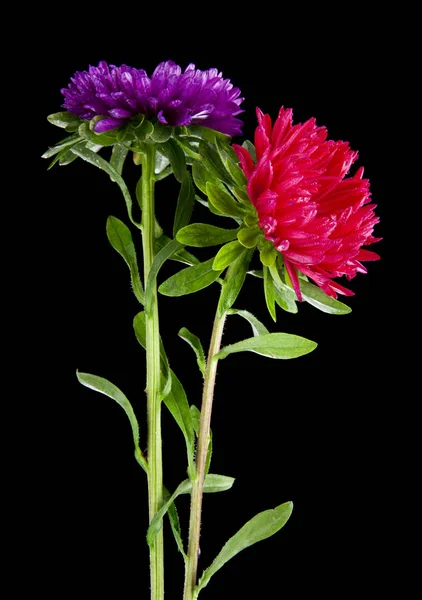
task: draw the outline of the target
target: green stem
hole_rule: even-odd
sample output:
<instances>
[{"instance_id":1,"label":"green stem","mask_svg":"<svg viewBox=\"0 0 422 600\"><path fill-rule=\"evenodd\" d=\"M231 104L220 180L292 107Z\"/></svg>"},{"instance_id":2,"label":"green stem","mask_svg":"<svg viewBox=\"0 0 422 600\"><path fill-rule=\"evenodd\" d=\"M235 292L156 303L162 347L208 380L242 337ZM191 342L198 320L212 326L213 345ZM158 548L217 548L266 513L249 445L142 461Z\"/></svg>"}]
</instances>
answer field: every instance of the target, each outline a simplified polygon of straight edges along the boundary
<instances>
[{"instance_id":1,"label":"green stem","mask_svg":"<svg viewBox=\"0 0 422 600\"><path fill-rule=\"evenodd\" d=\"M185 574L184 600L193 600L197 577L201 520L203 493L207 455L209 446L211 415L218 360L214 358L220 349L226 315L217 310L213 327L205 375L197 449L196 472L197 477L192 486L188 555Z\"/></svg>"},{"instance_id":2,"label":"green stem","mask_svg":"<svg viewBox=\"0 0 422 600\"><path fill-rule=\"evenodd\" d=\"M159 396L160 388L160 344L157 293L155 282L152 294L151 308L146 315L146 321L147 403L148 443L148 486L149 508L149 523L160 508L163 502L162 442L161 429L161 409ZM144 281L147 282L149 273L155 254L155 212L154 193L155 179L154 175L155 155L155 148L147 143L142 158L142 228L144 271ZM161 529L150 548L151 600L164 600L164 592L163 533Z\"/></svg>"}]
</instances>

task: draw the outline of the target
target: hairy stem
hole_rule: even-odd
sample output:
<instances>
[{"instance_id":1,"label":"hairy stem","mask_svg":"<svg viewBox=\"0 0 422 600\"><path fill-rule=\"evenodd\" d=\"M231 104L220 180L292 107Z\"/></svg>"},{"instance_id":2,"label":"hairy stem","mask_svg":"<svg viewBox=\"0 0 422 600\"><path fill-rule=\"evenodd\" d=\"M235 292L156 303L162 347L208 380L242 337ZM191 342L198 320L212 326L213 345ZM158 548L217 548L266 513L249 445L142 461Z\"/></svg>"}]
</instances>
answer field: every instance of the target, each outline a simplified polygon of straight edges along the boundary
<instances>
[{"instance_id":1,"label":"hairy stem","mask_svg":"<svg viewBox=\"0 0 422 600\"><path fill-rule=\"evenodd\" d=\"M151 306L146 318L147 402L148 448L148 487L149 509L149 523L153 518L163 503L162 437L161 432L160 379L160 348L159 325L156 284L154 283ZM147 282L149 273L155 254L155 211L154 192L155 180L154 176L155 154L155 149L152 145L146 144L142 159L142 228L144 271L144 281ZM150 549L151 600L163 600L164 594L163 532L159 531Z\"/></svg>"},{"instance_id":2,"label":"hairy stem","mask_svg":"<svg viewBox=\"0 0 422 600\"><path fill-rule=\"evenodd\" d=\"M185 575L184 600L193 600L197 577L201 520L203 493L206 464L210 437L210 428L214 390L215 384L218 360L214 358L220 349L226 313L221 314L217 309L212 333L204 382L197 450L196 465L196 479L192 485L191 506L188 553Z\"/></svg>"}]
</instances>

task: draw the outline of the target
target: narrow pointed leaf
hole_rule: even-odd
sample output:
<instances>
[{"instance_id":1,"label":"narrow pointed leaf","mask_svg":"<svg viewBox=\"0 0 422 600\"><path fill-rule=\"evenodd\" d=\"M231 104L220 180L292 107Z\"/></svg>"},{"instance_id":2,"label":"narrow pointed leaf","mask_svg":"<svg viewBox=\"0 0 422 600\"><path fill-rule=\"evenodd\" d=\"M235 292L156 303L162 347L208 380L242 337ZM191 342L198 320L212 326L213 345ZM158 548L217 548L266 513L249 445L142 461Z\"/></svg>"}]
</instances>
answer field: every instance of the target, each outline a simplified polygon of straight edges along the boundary
<instances>
[{"instance_id":1,"label":"narrow pointed leaf","mask_svg":"<svg viewBox=\"0 0 422 600\"><path fill-rule=\"evenodd\" d=\"M195 200L195 193L190 174L186 171L179 193L174 222L173 233L173 237L176 237L177 232L182 228L189 224L193 211Z\"/></svg>"},{"instance_id":2,"label":"narrow pointed leaf","mask_svg":"<svg viewBox=\"0 0 422 600\"><path fill-rule=\"evenodd\" d=\"M80 383L85 386L109 397L117 402L124 410L129 420L131 426L137 459L146 472L148 469L147 463L140 449L139 442L139 425L132 407L128 399L119 388L104 378L90 374L77 372L77 377Z\"/></svg>"},{"instance_id":3,"label":"narrow pointed leaf","mask_svg":"<svg viewBox=\"0 0 422 600\"><path fill-rule=\"evenodd\" d=\"M150 314L153 295L158 273L165 261L173 254L183 247L177 240L173 240L162 248L155 257L150 269L146 285L145 296L145 311Z\"/></svg>"},{"instance_id":4,"label":"narrow pointed leaf","mask_svg":"<svg viewBox=\"0 0 422 600\"><path fill-rule=\"evenodd\" d=\"M79 117L73 115L66 111L55 113L48 115L47 119L50 123L61 128L64 128L69 131L72 129L75 130L80 126L81 120Z\"/></svg>"},{"instance_id":5,"label":"narrow pointed leaf","mask_svg":"<svg viewBox=\"0 0 422 600\"><path fill-rule=\"evenodd\" d=\"M227 143L223 143L217 139L215 143L216 147L222 163L227 171L230 175L234 183L239 187L245 187L247 182L245 175L243 171L239 165L239 160L236 154L231 146Z\"/></svg>"},{"instance_id":6,"label":"narrow pointed leaf","mask_svg":"<svg viewBox=\"0 0 422 600\"><path fill-rule=\"evenodd\" d=\"M170 162L174 174L179 183L183 183L186 171L186 162L184 153L181 147L174 139L170 138L169 140L164 143L160 145L160 152L166 156Z\"/></svg>"},{"instance_id":7,"label":"narrow pointed leaf","mask_svg":"<svg viewBox=\"0 0 422 600\"><path fill-rule=\"evenodd\" d=\"M168 260L171 260L192 266L200 263L200 260L183 248L170 255ZM167 235L162 235L156 239L156 249L157 253L165 246L172 241Z\"/></svg>"},{"instance_id":8,"label":"narrow pointed leaf","mask_svg":"<svg viewBox=\"0 0 422 600\"><path fill-rule=\"evenodd\" d=\"M174 297L196 292L212 284L218 278L221 273L213 270L212 266L214 258L208 259L208 261L183 269L168 279L160 285L159 292L164 295Z\"/></svg>"},{"instance_id":9,"label":"narrow pointed leaf","mask_svg":"<svg viewBox=\"0 0 422 600\"><path fill-rule=\"evenodd\" d=\"M50 158L55 155L69 149L79 143L80 143L82 138L78 135L74 134L74 135L69 136L48 149L47 151L42 154L41 158Z\"/></svg>"},{"instance_id":10,"label":"narrow pointed leaf","mask_svg":"<svg viewBox=\"0 0 422 600\"><path fill-rule=\"evenodd\" d=\"M328 296L317 286L303 280L300 280L300 285L302 293L303 299L307 302L325 313L341 315L350 313L352 309L343 303L333 298Z\"/></svg>"},{"instance_id":11,"label":"narrow pointed leaf","mask_svg":"<svg viewBox=\"0 0 422 600\"><path fill-rule=\"evenodd\" d=\"M233 305L236 300L245 280L252 255L252 250L245 249L239 256L229 267L225 277L219 303L219 309L221 315L228 310Z\"/></svg>"},{"instance_id":12,"label":"narrow pointed leaf","mask_svg":"<svg viewBox=\"0 0 422 600\"><path fill-rule=\"evenodd\" d=\"M207 184L211 182L215 186L224 189L223 185L218 177L208 171L203 161L195 161L192 167L192 174L194 182L200 191L207 195Z\"/></svg>"},{"instance_id":13,"label":"narrow pointed leaf","mask_svg":"<svg viewBox=\"0 0 422 600\"><path fill-rule=\"evenodd\" d=\"M177 234L177 240L184 245L196 247L205 247L223 244L236 238L239 229L230 230L203 223L195 223L182 228Z\"/></svg>"},{"instance_id":14,"label":"narrow pointed leaf","mask_svg":"<svg viewBox=\"0 0 422 600\"><path fill-rule=\"evenodd\" d=\"M211 176L228 185L236 183L231 176L226 167L221 160L220 156L215 145L211 142L201 141L199 145L199 152L203 158L204 164Z\"/></svg>"},{"instance_id":15,"label":"narrow pointed leaf","mask_svg":"<svg viewBox=\"0 0 422 600\"><path fill-rule=\"evenodd\" d=\"M132 211L132 199L129 191L122 177L108 162L91 150L86 147L84 143L80 143L70 149L72 152L84 160L103 170L111 177L112 181L117 183L121 190L125 200L128 213L130 219L133 224L140 228L140 225L133 220Z\"/></svg>"},{"instance_id":16,"label":"narrow pointed leaf","mask_svg":"<svg viewBox=\"0 0 422 600\"><path fill-rule=\"evenodd\" d=\"M274 285L273 280L268 269L265 265L263 268L264 282L264 292L267 308L272 318L276 323L276 317L275 296Z\"/></svg>"},{"instance_id":17,"label":"narrow pointed leaf","mask_svg":"<svg viewBox=\"0 0 422 600\"><path fill-rule=\"evenodd\" d=\"M245 351L251 351L264 356L277 359L289 359L299 357L309 353L317 347L316 343L305 338L299 336L282 333L271 333L249 338L223 348L213 359L221 359L233 353Z\"/></svg>"},{"instance_id":18,"label":"narrow pointed leaf","mask_svg":"<svg viewBox=\"0 0 422 600\"><path fill-rule=\"evenodd\" d=\"M152 520L147 533L147 541L149 545L151 545L162 526L162 520L169 507L179 495L190 493L192 489L192 483L188 478L179 485L175 491L167 500L156 514ZM204 493L213 493L225 491L231 488L234 482L234 478L219 475L211 474L205 477L204 484Z\"/></svg>"},{"instance_id":19,"label":"narrow pointed leaf","mask_svg":"<svg viewBox=\"0 0 422 600\"><path fill-rule=\"evenodd\" d=\"M249 140L245 140L242 145L249 153L252 158L252 159L255 164L257 162L256 151L254 144L250 141Z\"/></svg>"},{"instance_id":20,"label":"narrow pointed leaf","mask_svg":"<svg viewBox=\"0 0 422 600\"><path fill-rule=\"evenodd\" d=\"M230 242L221 247L214 259L213 265L212 269L219 271L224 270L228 266L234 262L244 251L244 246L241 245L238 240Z\"/></svg>"},{"instance_id":21,"label":"narrow pointed leaf","mask_svg":"<svg viewBox=\"0 0 422 600\"><path fill-rule=\"evenodd\" d=\"M205 356L202 345L200 339L196 335L191 333L188 329L183 327L179 330L178 335L185 341L189 344L194 351L196 356L197 362L202 374L205 375L206 361Z\"/></svg>"},{"instance_id":22,"label":"narrow pointed leaf","mask_svg":"<svg viewBox=\"0 0 422 600\"><path fill-rule=\"evenodd\" d=\"M180 381L172 370L170 369L172 384L171 391L164 400L166 406L172 415L182 432L185 439L189 467L192 468L194 461L194 455L195 439L192 418L186 394Z\"/></svg>"},{"instance_id":23,"label":"narrow pointed leaf","mask_svg":"<svg viewBox=\"0 0 422 600\"><path fill-rule=\"evenodd\" d=\"M249 312L244 310L231 309L227 311L229 315L238 315L242 317L249 322L252 328L253 334L255 336L270 334L268 330L253 314Z\"/></svg>"},{"instance_id":24,"label":"narrow pointed leaf","mask_svg":"<svg viewBox=\"0 0 422 600\"><path fill-rule=\"evenodd\" d=\"M245 209L226 191L219 186L217 186L210 182L206 183L206 193L210 204L220 212L223 216L238 217L242 218L245 214Z\"/></svg>"},{"instance_id":25,"label":"narrow pointed leaf","mask_svg":"<svg viewBox=\"0 0 422 600\"><path fill-rule=\"evenodd\" d=\"M199 593L208 583L211 578L220 568L241 551L254 544L270 537L279 531L287 522L293 510L293 502L286 502L272 510L268 510L260 513L254 517L241 528L223 547L221 551L211 565L204 572L195 590L196 598Z\"/></svg>"},{"instance_id":26,"label":"narrow pointed leaf","mask_svg":"<svg viewBox=\"0 0 422 600\"><path fill-rule=\"evenodd\" d=\"M110 243L117 252L122 256L129 268L131 277L132 287L136 297L142 305L144 302L144 290L140 279L135 248L133 242L131 233L128 227L121 221L114 216L110 216L107 221L106 229L108 238Z\"/></svg>"},{"instance_id":27,"label":"narrow pointed leaf","mask_svg":"<svg viewBox=\"0 0 422 600\"><path fill-rule=\"evenodd\" d=\"M181 530L180 523L175 503L169 505L167 514L169 519L170 525L179 551L181 552L185 562L186 562L188 557L185 552L183 543ZM165 488L165 502L170 496L169 492Z\"/></svg>"},{"instance_id":28,"label":"narrow pointed leaf","mask_svg":"<svg viewBox=\"0 0 422 600\"><path fill-rule=\"evenodd\" d=\"M270 273L273 280L274 288L274 298L276 303L284 310L291 313L297 313L298 309L296 303L296 295L294 291L282 281L278 270L276 264L272 264L269 268Z\"/></svg>"},{"instance_id":29,"label":"narrow pointed leaf","mask_svg":"<svg viewBox=\"0 0 422 600\"><path fill-rule=\"evenodd\" d=\"M126 146L120 143L116 143L113 147L110 162L111 167L115 169L120 175L122 174L123 166L129 150Z\"/></svg>"},{"instance_id":30,"label":"narrow pointed leaf","mask_svg":"<svg viewBox=\"0 0 422 600\"><path fill-rule=\"evenodd\" d=\"M195 432L197 437L199 436L200 422L201 413L198 408L194 404L190 408L192 416L193 424ZM210 429L208 448L206 463L205 468L205 474L206 476L209 472L212 457L213 447L213 439L212 430Z\"/></svg>"}]
</instances>

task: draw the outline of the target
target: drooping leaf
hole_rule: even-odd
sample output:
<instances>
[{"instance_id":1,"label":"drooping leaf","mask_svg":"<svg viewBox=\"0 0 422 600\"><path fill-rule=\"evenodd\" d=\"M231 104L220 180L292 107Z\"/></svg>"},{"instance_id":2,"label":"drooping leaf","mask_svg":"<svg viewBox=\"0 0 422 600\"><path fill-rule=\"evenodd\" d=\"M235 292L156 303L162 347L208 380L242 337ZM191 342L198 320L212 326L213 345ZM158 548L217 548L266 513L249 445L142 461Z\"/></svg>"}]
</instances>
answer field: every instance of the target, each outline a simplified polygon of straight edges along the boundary
<instances>
[{"instance_id":1,"label":"drooping leaf","mask_svg":"<svg viewBox=\"0 0 422 600\"><path fill-rule=\"evenodd\" d=\"M224 281L219 303L219 309L221 315L230 308L236 300L245 280L252 255L252 250L244 249L244 250L233 263L229 266Z\"/></svg>"},{"instance_id":2,"label":"drooping leaf","mask_svg":"<svg viewBox=\"0 0 422 600\"><path fill-rule=\"evenodd\" d=\"M205 375L206 361L205 356L201 342L199 338L195 335L190 332L187 328L184 327L179 330L178 335L191 346L195 353L198 365L201 371L202 375Z\"/></svg>"},{"instance_id":3,"label":"drooping leaf","mask_svg":"<svg viewBox=\"0 0 422 600\"><path fill-rule=\"evenodd\" d=\"M179 230L189 224L193 211L195 200L195 193L190 174L186 171L179 195L175 214L173 230L173 237L175 237Z\"/></svg>"},{"instance_id":4,"label":"drooping leaf","mask_svg":"<svg viewBox=\"0 0 422 600\"><path fill-rule=\"evenodd\" d=\"M113 147L110 162L111 167L115 169L120 175L122 174L123 166L128 153L128 147L120 143L116 143Z\"/></svg>"},{"instance_id":5,"label":"drooping leaf","mask_svg":"<svg viewBox=\"0 0 422 600\"><path fill-rule=\"evenodd\" d=\"M212 284L219 276L221 272L213 270L212 266L214 258L208 259L208 261L183 269L162 283L158 289L161 294L174 297L196 292Z\"/></svg>"},{"instance_id":6,"label":"drooping leaf","mask_svg":"<svg viewBox=\"0 0 422 600\"><path fill-rule=\"evenodd\" d=\"M176 237L179 242L184 245L196 247L205 247L222 244L237 238L238 229L232 230L225 229L212 225L200 223L194 223L179 230Z\"/></svg>"},{"instance_id":7,"label":"drooping leaf","mask_svg":"<svg viewBox=\"0 0 422 600\"><path fill-rule=\"evenodd\" d=\"M122 256L129 268L133 290L138 301L142 304L144 303L144 290L140 279L135 250L130 230L128 228L125 224L114 216L110 216L107 221L106 229L108 238L110 243L117 252Z\"/></svg>"},{"instance_id":8,"label":"drooping leaf","mask_svg":"<svg viewBox=\"0 0 422 600\"><path fill-rule=\"evenodd\" d=\"M213 269L220 272L235 261L244 251L244 246L241 245L238 240L230 242L221 247L214 259L213 265Z\"/></svg>"},{"instance_id":9,"label":"drooping leaf","mask_svg":"<svg viewBox=\"0 0 422 600\"><path fill-rule=\"evenodd\" d=\"M87 148L84 143L80 143L70 149L72 152L84 160L106 172L113 181L117 183L121 190L125 200L129 217L133 224L140 228L140 224L135 222L132 215L132 199L129 191L121 175L104 159L91 150Z\"/></svg>"},{"instance_id":10,"label":"drooping leaf","mask_svg":"<svg viewBox=\"0 0 422 600\"><path fill-rule=\"evenodd\" d=\"M269 334L252 337L222 348L219 353L214 356L214 359L222 359L233 353L245 351L251 351L264 356L277 359L289 359L299 357L309 353L317 347L316 343L300 336L282 333L269 333Z\"/></svg>"},{"instance_id":11,"label":"drooping leaf","mask_svg":"<svg viewBox=\"0 0 422 600\"><path fill-rule=\"evenodd\" d=\"M182 248L182 246L177 240L173 240L162 248L155 257L151 266L148 276L145 293L145 311L149 314L151 310L154 290L158 272L166 260L174 253Z\"/></svg>"},{"instance_id":12,"label":"drooping leaf","mask_svg":"<svg viewBox=\"0 0 422 600\"><path fill-rule=\"evenodd\" d=\"M237 202L228 192L221 187L217 186L210 182L206 182L206 193L210 204L221 214L225 216L242 218L245 214L245 210L243 206Z\"/></svg>"},{"instance_id":13,"label":"drooping leaf","mask_svg":"<svg viewBox=\"0 0 422 600\"><path fill-rule=\"evenodd\" d=\"M268 329L251 313L247 311L235 309L231 309L227 311L229 315L238 315L242 317L249 322L252 328L253 334L254 336L265 335L269 333Z\"/></svg>"},{"instance_id":14,"label":"drooping leaf","mask_svg":"<svg viewBox=\"0 0 422 600\"><path fill-rule=\"evenodd\" d=\"M181 553L186 563L188 557L185 552L183 543L180 523L175 503L173 502L168 506L167 516L168 514L170 524L178 549ZM164 488L164 500L165 502L170 498L170 494L166 488Z\"/></svg>"},{"instance_id":15,"label":"drooping leaf","mask_svg":"<svg viewBox=\"0 0 422 600\"><path fill-rule=\"evenodd\" d=\"M264 266L263 265L264 285L264 292L266 303L269 313L274 321L276 322L276 317L275 296L274 285L273 280L269 271L268 267Z\"/></svg>"},{"instance_id":16,"label":"drooping leaf","mask_svg":"<svg viewBox=\"0 0 422 600\"><path fill-rule=\"evenodd\" d=\"M190 493L192 489L192 483L188 478L181 483L156 514L152 520L148 529L147 536L147 541L149 545L151 545L162 526L162 520L169 507L179 495ZM224 476L220 475L210 474L205 477L204 484L204 493L215 493L225 491L231 488L234 482L234 478Z\"/></svg>"},{"instance_id":17,"label":"drooping leaf","mask_svg":"<svg viewBox=\"0 0 422 600\"><path fill-rule=\"evenodd\" d=\"M124 410L129 420L131 426L135 448L135 454L138 461L147 473L148 470L148 466L145 458L140 450L139 439L139 426L134 411L128 399L119 388L107 380L101 377L77 371L77 377L80 383L85 386L109 397L117 402Z\"/></svg>"},{"instance_id":18,"label":"drooping leaf","mask_svg":"<svg viewBox=\"0 0 422 600\"><path fill-rule=\"evenodd\" d=\"M228 541L223 547L221 551L211 565L204 572L195 589L195 598L197 598L199 593L209 582L211 578L220 568L241 551L254 544L270 537L279 531L287 522L292 512L293 508L292 502L286 502L272 510L268 510L260 513L254 517L248 522L232 537Z\"/></svg>"},{"instance_id":19,"label":"drooping leaf","mask_svg":"<svg viewBox=\"0 0 422 600\"><path fill-rule=\"evenodd\" d=\"M74 134L67 137L48 149L47 151L43 153L41 157L46 159L51 157L72 147L81 142L82 138L76 134Z\"/></svg>"},{"instance_id":20,"label":"drooping leaf","mask_svg":"<svg viewBox=\"0 0 422 600\"><path fill-rule=\"evenodd\" d=\"M307 302L325 313L341 315L350 313L352 309L343 303L325 294L319 287L301 279L300 283L303 299Z\"/></svg>"}]
</instances>

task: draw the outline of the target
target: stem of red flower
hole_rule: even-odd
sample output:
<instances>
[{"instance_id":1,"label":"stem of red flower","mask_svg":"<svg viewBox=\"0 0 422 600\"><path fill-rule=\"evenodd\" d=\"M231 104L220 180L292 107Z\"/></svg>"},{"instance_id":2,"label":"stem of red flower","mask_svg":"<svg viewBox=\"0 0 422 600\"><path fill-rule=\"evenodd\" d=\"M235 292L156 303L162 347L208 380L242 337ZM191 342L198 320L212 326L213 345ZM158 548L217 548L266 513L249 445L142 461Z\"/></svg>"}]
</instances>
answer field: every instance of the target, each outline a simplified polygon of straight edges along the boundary
<instances>
[{"instance_id":1,"label":"stem of red flower","mask_svg":"<svg viewBox=\"0 0 422 600\"><path fill-rule=\"evenodd\" d=\"M200 424L197 447L196 466L196 480L192 482L191 506L188 553L185 574L184 600L193 600L195 596L195 588L197 577L201 520L203 493L206 464L210 438L210 428L214 390L217 370L218 360L214 358L220 349L226 315L217 310L214 322L210 344L207 365L205 375L201 411Z\"/></svg>"},{"instance_id":2,"label":"stem of red flower","mask_svg":"<svg viewBox=\"0 0 422 600\"><path fill-rule=\"evenodd\" d=\"M157 293L155 282L152 294L151 309L146 314L146 326L147 398L148 450L148 486L149 508L149 523L163 504L163 484L162 451L160 391L160 344ZM154 193L155 179L154 175L155 157L155 148L149 144L145 144L145 150L142 156L142 227L144 274L144 281L147 282L149 273L155 254L155 210ZM162 529L157 535L150 549L151 600L164 600L164 567L163 534Z\"/></svg>"}]
</instances>

